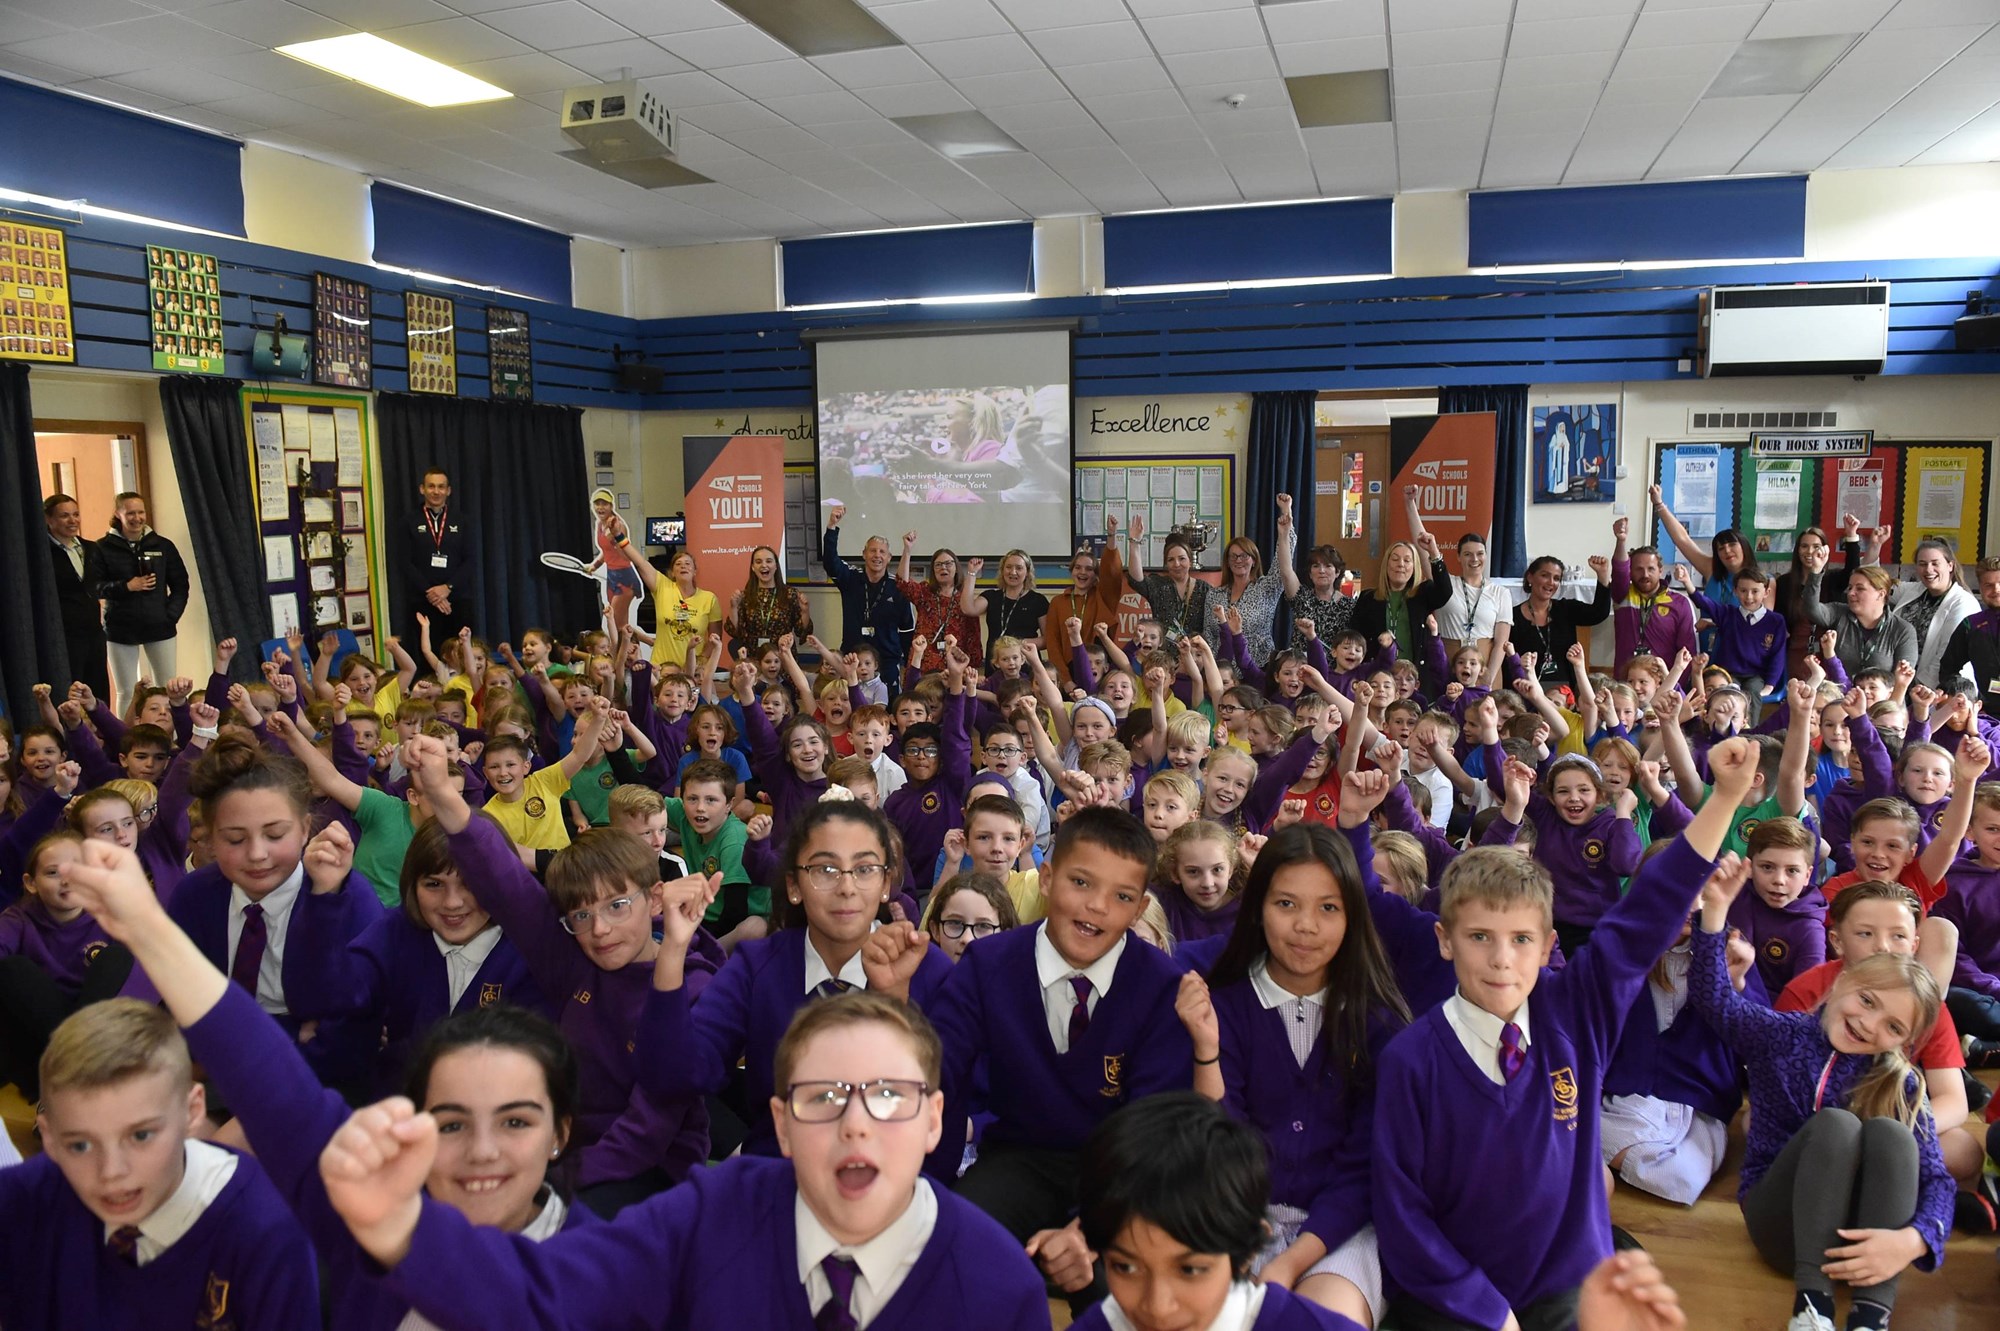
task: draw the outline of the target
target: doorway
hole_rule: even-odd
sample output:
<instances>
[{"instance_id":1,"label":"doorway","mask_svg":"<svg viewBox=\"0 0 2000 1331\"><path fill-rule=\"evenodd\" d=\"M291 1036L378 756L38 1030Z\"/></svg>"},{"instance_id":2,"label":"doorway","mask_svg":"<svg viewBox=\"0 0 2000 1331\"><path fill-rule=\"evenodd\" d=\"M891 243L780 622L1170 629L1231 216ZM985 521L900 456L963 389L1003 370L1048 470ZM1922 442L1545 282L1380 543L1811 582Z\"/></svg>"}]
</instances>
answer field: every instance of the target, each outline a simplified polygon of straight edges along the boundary
<instances>
[{"instance_id":1,"label":"doorway","mask_svg":"<svg viewBox=\"0 0 2000 1331\"><path fill-rule=\"evenodd\" d=\"M146 492L144 429L140 423L39 420L35 424L38 471L43 497L62 492L76 499L82 514L82 536L89 541L99 538L110 528L116 495L129 491Z\"/></svg>"},{"instance_id":2,"label":"doorway","mask_svg":"<svg viewBox=\"0 0 2000 1331\"><path fill-rule=\"evenodd\" d=\"M1352 584L1348 592L1375 585L1385 542L1389 472L1389 428L1385 425L1320 427L1316 431L1315 472L1315 530L1321 543L1332 546L1346 561Z\"/></svg>"}]
</instances>

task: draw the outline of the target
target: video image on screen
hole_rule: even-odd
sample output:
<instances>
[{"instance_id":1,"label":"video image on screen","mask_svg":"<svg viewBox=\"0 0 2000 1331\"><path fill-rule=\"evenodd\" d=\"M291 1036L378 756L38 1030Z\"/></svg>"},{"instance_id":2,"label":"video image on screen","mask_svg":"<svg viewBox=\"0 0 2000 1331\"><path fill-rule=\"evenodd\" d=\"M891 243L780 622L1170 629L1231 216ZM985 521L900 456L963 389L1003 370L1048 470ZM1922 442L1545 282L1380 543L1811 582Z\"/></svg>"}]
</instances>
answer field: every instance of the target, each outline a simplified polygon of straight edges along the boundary
<instances>
[{"instance_id":1,"label":"video image on screen","mask_svg":"<svg viewBox=\"0 0 2000 1331\"><path fill-rule=\"evenodd\" d=\"M970 550L1001 550L1023 544L1023 535L1044 516L1063 522L1070 503L1069 385L1048 384L1029 387L936 388L834 393L820 398L819 435L820 493L847 504L859 530L903 531L911 528ZM1067 531L1039 533L1033 539L1058 551L1065 542ZM980 506L928 517L917 510L939 505ZM1001 513L996 505L1046 506Z\"/></svg>"}]
</instances>

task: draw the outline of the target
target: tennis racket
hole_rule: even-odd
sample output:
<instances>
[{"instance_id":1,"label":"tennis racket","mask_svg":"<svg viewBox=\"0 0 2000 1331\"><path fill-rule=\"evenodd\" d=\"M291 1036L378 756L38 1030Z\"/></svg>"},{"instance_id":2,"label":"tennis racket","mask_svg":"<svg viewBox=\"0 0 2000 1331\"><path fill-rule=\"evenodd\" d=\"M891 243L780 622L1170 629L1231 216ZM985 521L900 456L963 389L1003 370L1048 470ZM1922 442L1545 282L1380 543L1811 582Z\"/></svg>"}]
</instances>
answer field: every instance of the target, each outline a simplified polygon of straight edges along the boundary
<instances>
[{"instance_id":1,"label":"tennis racket","mask_svg":"<svg viewBox=\"0 0 2000 1331\"><path fill-rule=\"evenodd\" d=\"M566 552L546 552L540 555L540 562L546 567L558 571L596 579L597 575L590 569L589 562Z\"/></svg>"}]
</instances>

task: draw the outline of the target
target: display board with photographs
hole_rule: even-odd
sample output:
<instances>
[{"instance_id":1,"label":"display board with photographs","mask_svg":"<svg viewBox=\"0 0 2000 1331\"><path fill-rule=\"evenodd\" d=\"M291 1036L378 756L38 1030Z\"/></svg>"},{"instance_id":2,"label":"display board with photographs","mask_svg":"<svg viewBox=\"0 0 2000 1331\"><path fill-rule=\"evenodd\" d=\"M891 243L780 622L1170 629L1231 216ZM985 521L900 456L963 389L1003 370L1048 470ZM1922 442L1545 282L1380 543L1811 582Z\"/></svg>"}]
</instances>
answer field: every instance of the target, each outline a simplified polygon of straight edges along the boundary
<instances>
[{"instance_id":1,"label":"display board with photographs","mask_svg":"<svg viewBox=\"0 0 2000 1331\"><path fill-rule=\"evenodd\" d=\"M454 301L447 297L412 291L405 294L409 392L454 395L457 391L454 310Z\"/></svg>"},{"instance_id":2,"label":"display board with photographs","mask_svg":"<svg viewBox=\"0 0 2000 1331\"><path fill-rule=\"evenodd\" d=\"M152 365L155 370L212 374L225 373L223 327L218 261L214 256L149 244L147 253L152 341Z\"/></svg>"},{"instance_id":3,"label":"display board with photographs","mask_svg":"<svg viewBox=\"0 0 2000 1331\"><path fill-rule=\"evenodd\" d=\"M367 396L262 388L243 392L242 401L256 484L259 527L265 560L264 583L276 635L292 630L306 634L316 656L321 632L339 628L370 642L377 613L371 415Z\"/></svg>"},{"instance_id":4,"label":"display board with photographs","mask_svg":"<svg viewBox=\"0 0 2000 1331\"><path fill-rule=\"evenodd\" d=\"M73 362L75 358L64 233L52 228L0 224L0 357L41 361Z\"/></svg>"},{"instance_id":5,"label":"display board with photographs","mask_svg":"<svg viewBox=\"0 0 2000 1331\"><path fill-rule=\"evenodd\" d=\"M364 389L371 388L372 331L371 288L367 283L320 272L314 274L314 310L312 364L315 384Z\"/></svg>"},{"instance_id":6,"label":"display board with photographs","mask_svg":"<svg viewBox=\"0 0 2000 1331\"><path fill-rule=\"evenodd\" d=\"M490 395L495 399L529 401L533 398L532 365L529 320L528 312L490 305L487 309L487 335Z\"/></svg>"}]
</instances>

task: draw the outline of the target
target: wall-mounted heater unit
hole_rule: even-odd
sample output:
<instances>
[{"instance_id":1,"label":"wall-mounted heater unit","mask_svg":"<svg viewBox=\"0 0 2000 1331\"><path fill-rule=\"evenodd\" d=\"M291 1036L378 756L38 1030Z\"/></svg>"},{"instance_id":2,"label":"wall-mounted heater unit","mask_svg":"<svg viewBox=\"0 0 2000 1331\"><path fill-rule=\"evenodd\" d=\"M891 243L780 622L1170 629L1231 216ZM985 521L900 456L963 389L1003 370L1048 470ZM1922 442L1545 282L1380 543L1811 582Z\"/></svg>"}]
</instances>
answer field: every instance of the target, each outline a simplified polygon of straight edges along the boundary
<instances>
[{"instance_id":1,"label":"wall-mounted heater unit","mask_svg":"<svg viewBox=\"0 0 2000 1331\"><path fill-rule=\"evenodd\" d=\"M1886 363L1890 293L1889 282L1856 282L1711 288L1700 296L1699 372L1705 377L1879 374Z\"/></svg>"}]
</instances>

